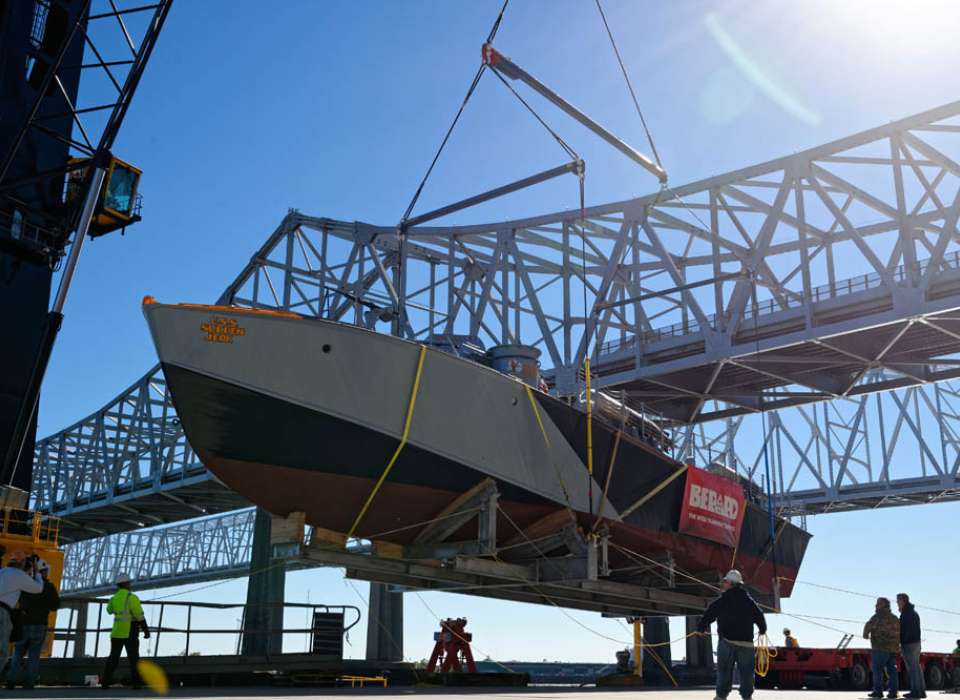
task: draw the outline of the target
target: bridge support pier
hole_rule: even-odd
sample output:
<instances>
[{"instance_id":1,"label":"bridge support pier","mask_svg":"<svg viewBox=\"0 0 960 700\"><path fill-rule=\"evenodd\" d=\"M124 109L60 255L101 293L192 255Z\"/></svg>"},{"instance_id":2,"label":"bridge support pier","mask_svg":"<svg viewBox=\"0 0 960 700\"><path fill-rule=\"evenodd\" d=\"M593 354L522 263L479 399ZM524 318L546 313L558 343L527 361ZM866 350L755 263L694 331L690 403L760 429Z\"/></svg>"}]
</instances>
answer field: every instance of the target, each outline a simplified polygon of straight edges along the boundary
<instances>
[{"instance_id":1,"label":"bridge support pier","mask_svg":"<svg viewBox=\"0 0 960 700\"><path fill-rule=\"evenodd\" d=\"M403 661L403 593L390 591L386 584L378 583L370 583L368 611L366 659L370 661L396 662Z\"/></svg>"},{"instance_id":2,"label":"bridge support pier","mask_svg":"<svg viewBox=\"0 0 960 700\"><path fill-rule=\"evenodd\" d=\"M691 636L686 639L686 654L688 666L692 668L714 670L714 662L712 644L712 638L709 634L705 636ZM697 631L698 616L686 616L685 621L687 635Z\"/></svg>"},{"instance_id":3,"label":"bridge support pier","mask_svg":"<svg viewBox=\"0 0 960 700\"><path fill-rule=\"evenodd\" d=\"M643 674L645 679L661 679L665 682L669 682L660 664L654 659L655 654L668 670L672 667L672 656L670 644L664 644L670 641L669 617L645 617L643 628L644 647ZM653 646L663 644L665 646Z\"/></svg>"},{"instance_id":4,"label":"bridge support pier","mask_svg":"<svg viewBox=\"0 0 960 700\"><path fill-rule=\"evenodd\" d=\"M246 606L243 624L242 654L252 656L263 656L282 653L283 606L285 589L285 567L282 561L272 561L271 528L272 515L267 511L258 507L255 518Z\"/></svg>"}]
</instances>

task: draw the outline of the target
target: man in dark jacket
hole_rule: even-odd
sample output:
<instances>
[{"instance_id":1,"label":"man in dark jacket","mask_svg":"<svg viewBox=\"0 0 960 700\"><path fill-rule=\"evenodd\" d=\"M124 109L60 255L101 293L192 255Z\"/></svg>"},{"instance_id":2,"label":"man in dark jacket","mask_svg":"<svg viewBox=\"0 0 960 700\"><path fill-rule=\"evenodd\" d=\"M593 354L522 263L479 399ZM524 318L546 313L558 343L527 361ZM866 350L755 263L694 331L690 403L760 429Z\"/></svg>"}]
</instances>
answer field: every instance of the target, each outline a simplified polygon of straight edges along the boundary
<instances>
[{"instance_id":1,"label":"man in dark jacket","mask_svg":"<svg viewBox=\"0 0 960 700\"><path fill-rule=\"evenodd\" d=\"M53 583L48 580L49 572L49 564L40 558L36 565L43 581L43 590L38 593L23 593L20 598L19 607L22 612L23 633L21 639L15 643L7 677L6 687L13 690L18 677L23 657L26 653L28 659L26 677L23 684L25 688L32 689L39 674L40 655L48 634L49 614L60 607L59 595Z\"/></svg>"},{"instance_id":2,"label":"man in dark jacket","mask_svg":"<svg viewBox=\"0 0 960 700\"><path fill-rule=\"evenodd\" d=\"M926 692L923 672L920 665L921 637L920 618L907 594L901 592L897 597L897 604L900 611L900 641L902 658L907 669L910 683L910 693L904 697L913 699L926 698Z\"/></svg>"},{"instance_id":3,"label":"man in dark jacket","mask_svg":"<svg viewBox=\"0 0 960 700\"><path fill-rule=\"evenodd\" d=\"M741 680L739 691L743 700L749 700L753 695L756 658L754 644L754 624L761 634L766 634L767 627L763 612L744 587L742 575L736 570L730 570L722 580L723 594L707 608L698 625L698 632L707 632L714 621L718 622L717 671L716 700L725 700L732 689L734 665L738 666Z\"/></svg>"}]
</instances>

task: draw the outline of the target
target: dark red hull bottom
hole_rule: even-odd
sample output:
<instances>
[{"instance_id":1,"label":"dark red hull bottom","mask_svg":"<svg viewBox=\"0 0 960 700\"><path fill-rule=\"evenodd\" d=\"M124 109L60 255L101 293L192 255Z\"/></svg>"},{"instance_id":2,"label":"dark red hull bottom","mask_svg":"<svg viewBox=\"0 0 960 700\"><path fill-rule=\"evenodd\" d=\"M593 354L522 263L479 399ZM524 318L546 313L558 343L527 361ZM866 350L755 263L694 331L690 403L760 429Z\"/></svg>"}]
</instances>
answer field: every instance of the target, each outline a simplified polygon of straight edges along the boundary
<instances>
[{"instance_id":1,"label":"dark red hull bottom","mask_svg":"<svg viewBox=\"0 0 960 700\"><path fill-rule=\"evenodd\" d=\"M277 514L303 511L308 524L341 533L348 533L375 485L375 479L333 474L278 465L231 459L200 451L201 459L217 476L264 509ZM716 584L717 573L738 567L750 581L762 582L780 578L781 595L790 595L799 569L782 565L775 568L772 562L706 541L673 533L641 528L629 524L606 521L611 537L610 561L613 568L628 567L638 562L631 560L630 553L652 557L671 551L678 570ZM461 492L386 480L357 528L362 537L400 544L411 544L421 530L459 496ZM551 503L513 500L501 497L499 504L501 511L497 525L499 545L522 538L521 531L563 508ZM579 525L588 532L596 522L596 515L575 513ZM681 572L676 575L679 588L688 583ZM465 539L475 534L467 526L461 534Z\"/></svg>"}]
</instances>

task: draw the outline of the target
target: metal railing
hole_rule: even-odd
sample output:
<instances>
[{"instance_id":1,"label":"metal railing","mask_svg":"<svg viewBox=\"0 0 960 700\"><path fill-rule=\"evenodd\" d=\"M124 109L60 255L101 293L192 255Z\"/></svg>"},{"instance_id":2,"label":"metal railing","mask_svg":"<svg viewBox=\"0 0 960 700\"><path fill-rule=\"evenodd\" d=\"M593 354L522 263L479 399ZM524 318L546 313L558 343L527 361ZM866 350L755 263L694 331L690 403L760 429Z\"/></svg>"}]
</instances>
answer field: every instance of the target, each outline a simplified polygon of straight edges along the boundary
<instances>
[{"instance_id":1,"label":"metal railing","mask_svg":"<svg viewBox=\"0 0 960 700\"><path fill-rule=\"evenodd\" d=\"M876 271L817 286L811 289L809 299L813 304L882 287L885 279ZM745 306L743 314L744 319L752 319L791 309L803 307L806 301L803 292L796 292L779 299L771 298ZM698 334L703 328L696 319L687 319L669 325L645 331L640 335L644 344L654 343L669 338ZM601 344L598 351L599 355L609 354L635 345L637 335L626 338L608 341ZM960 269L960 250L944 255L941 263L942 267L952 270ZM891 271L890 275L895 284L908 280L908 266L901 264ZM914 279L918 279L927 272L930 262L928 258L917 262L914 268L915 272ZM706 316L709 328L716 328L717 313Z\"/></svg>"},{"instance_id":2,"label":"metal railing","mask_svg":"<svg viewBox=\"0 0 960 700\"><path fill-rule=\"evenodd\" d=\"M29 510L13 508L3 508L0 514L0 533L4 538L23 541L38 545L44 545L55 548L58 544L60 526L60 518Z\"/></svg>"},{"instance_id":3,"label":"metal railing","mask_svg":"<svg viewBox=\"0 0 960 700\"><path fill-rule=\"evenodd\" d=\"M0 236L7 236L16 241L30 244L39 249L51 248L57 246L61 236L55 232L20 218L16 218L13 214L6 212L0 212Z\"/></svg>"},{"instance_id":4,"label":"metal railing","mask_svg":"<svg viewBox=\"0 0 960 700\"><path fill-rule=\"evenodd\" d=\"M274 626L272 622L273 612L280 608L282 614L291 610L307 611L312 622L316 613L342 613L344 617L343 635L353 628L361 619L360 609L352 605L332 605L308 603L282 603L254 605L243 603L205 603L189 601L141 601L151 634L152 650L140 656L160 656L160 642L174 636L184 638L183 650L173 656L191 656L191 639L197 636L217 635L235 637L235 645L231 645L239 656L243 647L244 638L253 635L265 635L268 639L279 636L281 640L288 635L309 635L317 630L313 627L296 627ZM56 655L64 658L87 655L87 639L93 634L93 657L99 657L102 647L105 655L110 651L111 616L105 609L109 601L102 598L70 598L62 607L69 608L67 626L54 628L54 640L63 642L61 653ZM237 627L197 627L194 610L240 611L240 618L234 616ZM266 625L257 629L246 629L247 612L253 607L266 610ZM184 625L164 625L164 615L172 610L186 610ZM84 616L78 613L81 606L87 606L86 619L90 618L90 606L96 606L96 620L94 628L83 624ZM150 610L157 611L156 624L149 626ZM271 653L282 653L279 648ZM348 622L348 615L355 618Z\"/></svg>"}]
</instances>

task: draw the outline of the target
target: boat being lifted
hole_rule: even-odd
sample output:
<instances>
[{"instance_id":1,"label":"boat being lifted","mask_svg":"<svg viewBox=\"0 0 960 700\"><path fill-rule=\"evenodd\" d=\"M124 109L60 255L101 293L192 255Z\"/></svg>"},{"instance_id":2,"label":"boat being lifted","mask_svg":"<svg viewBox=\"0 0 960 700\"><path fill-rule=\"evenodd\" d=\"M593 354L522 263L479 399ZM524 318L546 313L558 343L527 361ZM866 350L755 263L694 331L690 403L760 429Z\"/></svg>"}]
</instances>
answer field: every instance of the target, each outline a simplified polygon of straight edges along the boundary
<instances>
[{"instance_id":1,"label":"boat being lifted","mask_svg":"<svg viewBox=\"0 0 960 700\"><path fill-rule=\"evenodd\" d=\"M275 515L289 554L346 568L348 576L404 586L566 606L625 616L690 614L702 611L724 571L738 567L762 601L773 607L792 590L810 535L754 504L755 485L676 461L669 456L670 436L657 422L608 394L591 391L589 366L584 371L585 392L578 402L550 395L539 374L538 350L517 344L485 349L472 337L435 336L423 344L401 338L407 310L376 255L392 308L379 308L357 298L371 320L390 321L393 335L288 312L223 306L163 305L147 296L143 307L186 438L204 464L233 490ZM578 109L493 47L503 8L481 50L482 62L460 109L461 113L484 72L490 71L529 108L509 82L520 82L667 185L667 171ZM425 223L565 175L577 177L583 216L585 162L534 113L570 157L567 163L425 213L412 214L433 166L427 172L396 229L401 261L407 233ZM302 541L305 523L313 526L309 544Z\"/></svg>"},{"instance_id":2,"label":"boat being lifted","mask_svg":"<svg viewBox=\"0 0 960 700\"><path fill-rule=\"evenodd\" d=\"M477 357L467 357L462 343L426 345L348 325L281 312L218 306L158 304L148 296L143 307L173 400L189 442L205 465L235 491L301 530L304 524L315 526L309 544L299 534L288 539L296 556L345 567L349 576L424 589L438 589L531 602L543 602L619 615L690 614L702 609L724 571L737 567L760 598L773 607L792 590L810 535L779 518L772 538L768 516L739 481L678 462L662 451L669 437L645 416L626 416L613 398L605 410L589 410L542 392L534 354L524 347L472 348ZM604 398L585 404L597 409Z\"/></svg>"}]
</instances>

